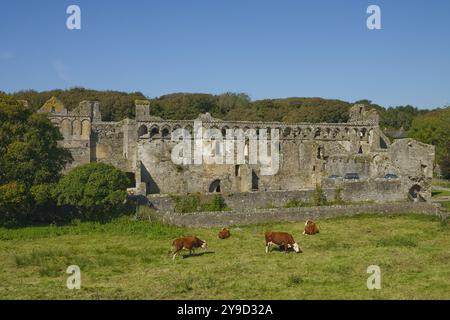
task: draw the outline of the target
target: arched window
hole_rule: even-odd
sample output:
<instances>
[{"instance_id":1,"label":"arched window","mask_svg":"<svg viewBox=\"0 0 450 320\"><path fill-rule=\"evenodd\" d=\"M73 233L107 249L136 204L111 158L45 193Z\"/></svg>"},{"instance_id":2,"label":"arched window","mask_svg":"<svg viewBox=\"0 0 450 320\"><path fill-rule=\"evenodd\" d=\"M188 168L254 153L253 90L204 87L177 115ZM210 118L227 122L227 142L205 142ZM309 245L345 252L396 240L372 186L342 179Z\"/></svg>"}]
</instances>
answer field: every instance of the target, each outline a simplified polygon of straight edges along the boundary
<instances>
[{"instance_id":1,"label":"arched window","mask_svg":"<svg viewBox=\"0 0 450 320\"><path fill-rule=\"evenodd\" d=\"M169 128L164 128L162 131L162 138L165 139L169 139L170 137L170 132Z\"/></svg>"},{"instance_id":2,"label":"arched window","mask_svg":"<svg viewBox=\"0 0 450 320\"><path fill-rule=\"evenodd\" d=\"M150 134L150 138L153 138L159 135L159 128L157 127L153 127L151 130Z\"/></svg>"},{"instance_id":3,"label":"arched window","mask_svg":"<svg viewBox=\"0 0 450 320\"><path fill-rule=\"evenodd\" d=\"M141 125L138 130L138 136L139 138L143 137L143 136L148 134L148 130L147 126L143 125Z\"/></svg>"}]
</instances>

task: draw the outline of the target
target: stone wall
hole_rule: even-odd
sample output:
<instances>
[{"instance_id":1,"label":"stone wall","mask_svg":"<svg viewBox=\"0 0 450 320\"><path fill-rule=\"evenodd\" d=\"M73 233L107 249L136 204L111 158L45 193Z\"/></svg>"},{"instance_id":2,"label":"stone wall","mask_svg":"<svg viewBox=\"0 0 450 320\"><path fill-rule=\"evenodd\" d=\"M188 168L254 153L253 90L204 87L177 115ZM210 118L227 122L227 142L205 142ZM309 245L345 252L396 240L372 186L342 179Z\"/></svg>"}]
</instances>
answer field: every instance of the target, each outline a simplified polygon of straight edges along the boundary
<instances>
[{"instance_id":1,"label":"stone wall","mask_svg":"<svg viewBox=\"0 0 450 320\"><path fill-rule=\"evenodd\" d=\"M269 222L303 222L309 219L318 220L329 218L347 216L351 216L370 213L383 215L404 214L411 213L433 215L442 215L438 207L427 203L388 203L384 204L372 204L341 206L325 207L300 208L278 209L265 209L242 212L238 211L226 212L209 212L186 214L166 213L161 216L164 222L179 226L192 227L221 228L228 226L238 226Z\"/></svg>"},{"instance_id":2,"label":"stone wall","mask_svg":"<svg viewBox=\"0 0 450 320\"><path fill-rule=\"evenodd\" d=\"M400 180L392 180L377 179L373 180L332 182L327 184L329 188L323 188L322 191L327 201L331 202L335 200L337 190L339 187L340 198L346 202L361 203L373 202L378 203L405 201L409 200L405 194L398 192L401 185ZM232 193L221 193L227 207L235 211L251 211L256 209L277 208L281 208L293 200L308 203L313 203L315 189L307 189L303 190L283 191L250 192ZM161 212L174 212L174 204L170 196L157 194L159 195L148 195L149 201L155 209ZM215 194L209 194L211 199ZM203 195L204 200L208 195Z\"/></svg>"},{"instance_id":3,"label":"stone wall","mask_svg":"<svg viewBox=\"0 0 450 320\"><path fill-rule=\"evenodd\" d=\"M220 192L226 196L230 206L237 209L265 207L271 202L276 206L282 206L291 199L306 201L317 184L328 191L330 198L334 197L334 190L342 189L342 197L348 201L391 201L406 200L409 194L418 195L424 200L430 200L435 147L409 139L400 140L391 144L378 126L378 116L374 110L365 110L364 105L356 105L350 109L350 119L348 123L293 123L250 121L225 121L211 117L208 113L200 115L196 120L170 120L152 116L150 102L139 100L136 104L136 119L117 122L102 122L98 102L83 101L75 110L69 112L57 98L52 98L38 111L48 114L51 121L59 127L64 137L60 144L71 151L75 161L66 170L78 165L93 162L110 163L134 177L135 188L130 188L128 192L141 195L154 194ZM242 131L250 135L250 131L259 132L263 129L269 130L270 155L275 148L280 149L280 167L274 175L264 175L264 168L261 163L249 163L250 144L245 140L245 163L221 164L175 164L170 156L177 143L170 140L172 133L181 128L190 133L190 138L186 138L188 146L195 145L192 134L196 122L206 129L214 129L223 136L230 132ZM214 149L220 151L222 157L226 148L238 148L236 143L233 147L221 145L220 139L213 142ZM341 180L346 173L358 173L361 179L354 182ZM272 134L279 132L279 145L271 140ZM391 181L383 178L388 174L396 174L398 179ZM329 180L332 175L338 175L341 179Z\"/></svg>"}]
</instances>

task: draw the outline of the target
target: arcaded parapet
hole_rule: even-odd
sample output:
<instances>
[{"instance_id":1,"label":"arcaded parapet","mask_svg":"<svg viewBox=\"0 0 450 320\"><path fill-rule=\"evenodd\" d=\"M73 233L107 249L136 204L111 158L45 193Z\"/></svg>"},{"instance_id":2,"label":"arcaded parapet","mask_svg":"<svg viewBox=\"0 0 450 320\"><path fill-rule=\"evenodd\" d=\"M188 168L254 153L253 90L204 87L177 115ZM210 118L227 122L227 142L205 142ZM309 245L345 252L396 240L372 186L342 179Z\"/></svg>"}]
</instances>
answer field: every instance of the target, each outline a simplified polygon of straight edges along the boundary
<instances>
[{"instance_id":1,"label":"arcaded parapet","mask_svg":"<svg viewBox=\"0 0 450 320\"><path fill-rule=\"evenodd\" d=\"M59 127L64 139L60 144L64 147L70 150L75 161L66 168L68 170L75 166L92 162L91 142L92 130L92 124L97 121L101 121L101 116L98 102L94 102L84 101L80 103L78 107L71 111L67 110L61 101L54 97L52 97L37 111L40 113L47 113L52 123Z\"/></svg>"},{"instance_id":2,"label":"arcaded parapet","mask_svg":"<svg viewBox=\"0 0 450 320\"><path fill-rule=\"evenodd\" d=\"M136 119L117 122L102 122L98 103L85 101L69 113L57 99L52 98L41 108L40 112L47 112L52 122L59 126L64 136L62 144L71 150L75 159L74 165L92 162L107 162L128 173L136 186L133 193L148 194L191 193L195 192L206 193L219 192L229 194L251 192L278 192L312 190L318 185L329 190L339 190L341 198L348 201L374 201L379 202L413 200L428 200L431 196L431 183L434 158L434 147L409 139L399 140L391 144L379 127L379 117L375 110L366 110L363 104L351 107L349 123L297 123L242 121L225 121L214 118L208 113L199 115L196 120L167 120L151 115L151 106L148 100L136 100ZM194 155L196 143L194 128L200 123L203 129L214 129L217 134L226 137L228 132L235 133L241 128L246 134L254 130L258 136L261 129L268 129L268 144L279 150L279 166L273 174L264 174L260 163L250 163L248 138L244 148L245 161L231 164L186 163L176 164L171 157L179 141L172 141L172 134L178 129L184 129L189 135L185 145ZM214 142L211 152L224 155L225 147L220 140ZM279 143L272 145L272 135L273 129L279 133ZM358 179L345 179L349 175L356 175Z\"/></svg>"}]
</instances>

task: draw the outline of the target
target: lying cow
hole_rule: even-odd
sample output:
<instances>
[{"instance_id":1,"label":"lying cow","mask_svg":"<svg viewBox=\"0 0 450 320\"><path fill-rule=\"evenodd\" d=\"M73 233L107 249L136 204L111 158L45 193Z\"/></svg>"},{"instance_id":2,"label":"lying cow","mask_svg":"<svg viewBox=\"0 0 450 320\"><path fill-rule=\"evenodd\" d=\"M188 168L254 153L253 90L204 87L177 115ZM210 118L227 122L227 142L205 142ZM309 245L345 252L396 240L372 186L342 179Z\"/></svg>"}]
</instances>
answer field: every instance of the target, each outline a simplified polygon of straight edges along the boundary
<instances>
[{"instance_id":1,"label":"lying cow","mask_svg":"<svg viewBox=\"0 0 450 320\"><path fill-rule=\"evenodd\" d=\"M272 245L278 245L280 248L285 250L285 252L288 252L288 249L292 248L295 252L299 253L303 252L302 250L296 242L291 234L283 232L265 232L266 253L268 253L270 249L271 244Z\"/></svg>"},{"instance_id":2,"label":"lying cow","mask_svg":"<svg viewBox=\"0 0 450 320\"><path fill-rule=\"evenodd\" d=\"M305 228L303 232L304 235L313 235L319 233L319 230L317 226L313 221L309 220L307 220L305 224Z\"/></svg>"},{"instance_id":3,"label":"lying cow","mask_svg":"<svg viewBox=\"0 0 450 320\"><path fill-rule=\"evenodd\" d=\"M190 255L193 253L196 248L201 248L206 249L207 245L206 241L202 240L201 240L195 236L188 236L190 237L185 237L179 238L173 241L172 245L173 249L172 253L173 255L173 260L175 260L177 254L183 249L188 250Z\"/></svg>"},{"instance_id":4,"label":"lying cow","mask_svg":"<svg viewBox=\"0 0 450 320\"><path fill-rule=\"evenodd\" d=\"M230 232L227 228L223 228L219 233L218 235L219 239L225 239L230 237Z\"/></svg>"}]
</instances>

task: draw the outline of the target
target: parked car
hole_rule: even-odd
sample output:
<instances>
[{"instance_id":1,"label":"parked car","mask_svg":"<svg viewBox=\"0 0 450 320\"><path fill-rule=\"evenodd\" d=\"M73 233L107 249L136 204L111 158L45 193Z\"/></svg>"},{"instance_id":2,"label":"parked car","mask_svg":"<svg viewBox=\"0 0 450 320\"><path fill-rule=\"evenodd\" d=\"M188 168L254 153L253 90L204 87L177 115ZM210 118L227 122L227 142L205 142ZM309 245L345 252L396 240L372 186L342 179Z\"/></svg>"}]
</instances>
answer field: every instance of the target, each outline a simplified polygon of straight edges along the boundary
<instances>
[{"instance_id":1,"label":"parked car","mask_svg":"<svg viewBox=\"0 0 450 320\"><path fill-rule=\"evenodd\" d=\"M384 177L384 179L390 180L393 179L398 179L399 177L397 175L393 174L386 174Z\"/></svg>"},{"instance_id":2,"label":"parked car","mask_svg":"<svg viewBox=\"0 0 450 320\"><path fill-rule=\"evenodd\" d=\"M347 173L346 175L345 173L344 179L347 180L359 180L360 178L358 173Z\"/></svg>"},{"instance_id":3,"label":"parked car","mask_svg":"<svg viewBox=\"0 0 450 320\"><path fill-rule=\"evenodd\" d=\"M338 175L331 175L327 178L329 179L338 180L336 179L341 179L342 177Z\"/></svg>"}]
</instances>

